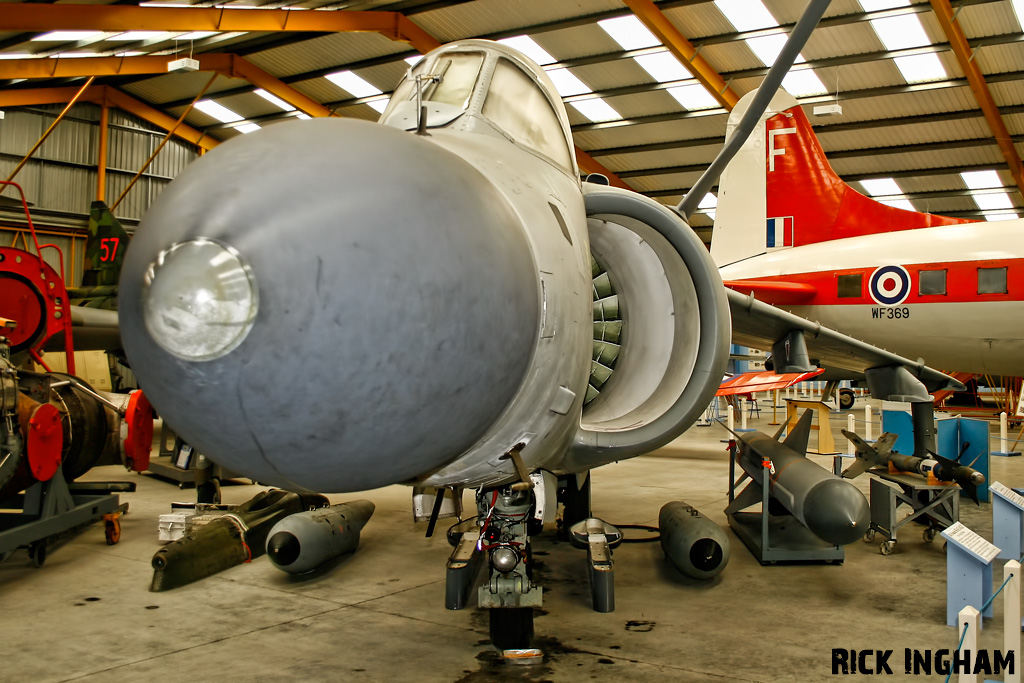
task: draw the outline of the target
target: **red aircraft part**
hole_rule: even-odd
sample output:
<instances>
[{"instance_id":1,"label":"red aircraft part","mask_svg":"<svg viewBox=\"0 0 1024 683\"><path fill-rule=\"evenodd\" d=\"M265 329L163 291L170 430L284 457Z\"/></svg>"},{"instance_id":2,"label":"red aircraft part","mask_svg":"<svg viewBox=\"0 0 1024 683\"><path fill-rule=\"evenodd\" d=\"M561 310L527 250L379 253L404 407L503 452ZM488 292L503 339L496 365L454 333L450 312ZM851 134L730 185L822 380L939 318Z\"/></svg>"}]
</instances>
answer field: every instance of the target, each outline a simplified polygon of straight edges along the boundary
<instances>
[{"instance_id":1,"label":"red aircraft part","mask_svg":"<svg viewBox=\"0 0 1024 683\"><path fill-rule=\"evenodd\" d=\"M814 377L823 373L823 368L810 372L777 374L768 371L762 372L749 372L734 376L722 383L716 395L721 396L741 394L749 394L755 392L769 391L788 387L794 384Z\"/></svg>"},{"instance_id":2,"label":"red aircraft part","mask_svg":"<svg viewBox=\"0 0 1024 683\"><path fill-rule=\"evenodd\" d=\"M61 464L63 441L63 432L59 411L52 404L41 404L33 412L28 422L26 452L29 469L37 481L48 481L54 476Z\"/></svg>"},{"instance_id":3,"label":"red aircraft part","mask_svg":"<svg viewBox=\"0 0 1024 683\"><path fill-rule=\"evenodd\" d=\"M71 339L71 322L66 289L59 274L39 257L29 252L9 247L0 247L0 317L14 320L18 326L5 332L9 340L12 354L39 347L44 341L58 332L63 331L67 339Z\"/></svg>"},{"instance_id":4,"label":"red aircraft part","mask_svg":"<svg viewBox=\"0 0 1024 683\"><path fill-rule=\"evenodd\" d=\"M124 440L124 449L127 468L140 473L149 467L154 428L153 423L153 412L149 401L141 390L131 393L124 416L124 423L127 427L127 434Z\"/></svg>"},{"instance_id":5,"label":"red aircraft part","mask_svg":"<svg viewBox=\"0 0 1024 683\"><path fill-rule=\"evenodd\" d=\"M779 280L740 280L722 282L725 286L743 294L752 294L758 299L764 302L775 305L795 305L810 302L815 296L817 289L814 285L798 282L791 282Z\"/></svg>"}]
</instances>

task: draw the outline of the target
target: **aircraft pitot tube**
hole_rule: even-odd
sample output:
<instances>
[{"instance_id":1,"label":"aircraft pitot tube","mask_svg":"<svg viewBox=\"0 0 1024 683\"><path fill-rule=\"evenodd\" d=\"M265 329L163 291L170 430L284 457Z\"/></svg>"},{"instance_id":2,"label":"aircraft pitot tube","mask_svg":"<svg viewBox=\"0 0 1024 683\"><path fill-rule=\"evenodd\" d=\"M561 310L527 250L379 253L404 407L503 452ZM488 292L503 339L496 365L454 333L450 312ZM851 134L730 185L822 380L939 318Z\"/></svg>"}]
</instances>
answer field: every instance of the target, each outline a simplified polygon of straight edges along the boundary
<instances>
[{"instance_id":1,"label":"aircraft pitot tube","mask_svg":"<svg viewBox=\"0 0 1024 683\"><path fill-rule=\"evenodd\" d=\"M517 447L526 471L576 472L659 448L687 428L711 400L727 360L730 322L722 283L704 245L677 214L650 199L616 188L579 181L565 112L547 74L513 50L485 41L460 41L431 52L399 86L379 124L336 118L280 123L231 140L187 167L150 207L128 250L120 283L120 328L130 364L157 410L194 448L233 471L290 490L344 493L409 481L431 486L496 486L521 479L508 453ZM531 93L530 127L511 135L520 106L496 107L512 81ZM446 70L444 79L426 87L418 110L414 75Z\"/></svg>"}]
</instances>

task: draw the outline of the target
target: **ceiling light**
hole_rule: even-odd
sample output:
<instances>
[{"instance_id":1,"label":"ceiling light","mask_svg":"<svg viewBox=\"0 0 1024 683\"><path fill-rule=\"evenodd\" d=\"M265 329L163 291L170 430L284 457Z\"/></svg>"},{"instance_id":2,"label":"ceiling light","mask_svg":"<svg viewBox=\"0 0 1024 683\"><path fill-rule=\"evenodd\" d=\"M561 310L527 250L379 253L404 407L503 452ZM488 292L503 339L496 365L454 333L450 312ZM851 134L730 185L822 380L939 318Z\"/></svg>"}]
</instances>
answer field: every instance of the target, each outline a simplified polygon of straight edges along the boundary
<instances>
[{"instance_id":1,"label":"ceiling light","mask_svg":"<svg viewBox=\"0 0 1024 683\"><path fill-rule=\"evenodd\" d=\"M37 57L37 55L26 53L0 53L0 60L23 59L28 59Z\"/></svg>"},{"instance_id":2,"label":"ceiling light","mask_svg":"<svg viewBox=\"0 0 1024 683\"><path fill-rule=\"evenodd\" d=\"M56 31L33 37L31 41L48 42L71 42L83 40L100 35L101 31Z\"/></svg>"},{"instance_id":3,"label":"ceiling light","mask_svg":"<svg viewBox=\"0 0 1024 683\"><path fill-rule=\"evenodd\" d=\"M201 100L195 104L195 108L211 116L224 123L229 123L243 120L243 117L224 106L217 103L211 100Z\"/></svg>"},{"instance_id":4,"label":"ceiling light","mask_svg":"<svg viewBox=\"0 0 1024 683\"><path fill-rule=\"evenodd\" d=\"M1019 218L1018 213L990 213L984 214L985 220L990 222L1012 220Z\"/></svg>"},{"instance_id":5,"label":"ceiling light","mask_svg":"<svg viewBox=\"0 0 1024 683\"><path fill-rule=\"evenodd\" d=\"M301 120L310 120L312 117L304 113L300 113L296 115L296 119L297 118Z\"/></svg>"},{"instance_id":6,"label":"ceiling light","mask_svg":"<svg viewBox=\"0 0 1024 683\"><path fill-rule=\"evenodd\" d=\"M691 78L691 74L672 53L666 51L653 54L640 56L633 59L653 78L661 83Z\"/></svg>"},{"instance_id":7,"label":"ceiling light","mask_svg":"<svg viewBox=\"0 0 1024 683\"><path fill-rule=\"evenodd\" d=\"M1011 0L1011 5L1018 22L1019 27L1024 28L1024 0Z\"/></svg>"},{"instance_id":8,"label":"ceiling light","mask_svg":"<svg viewBox=\"0 0 1024 683\"><path fill-rule=\"evenodd\" d=\"M894 179L890 178L879 178L877 179L868 179L859 181L869 196L889 196L902 194L903 192Z\"/></svg>"},{"instance_id":9,"label":"ceiling light","mask_svg":"<svg viewBox=\"0 0 1024 683\"><path fill-rule=\"evenodd\" d=\"M211 31L196 31L179 35L175 38L178 40L198 40L215 35L219 32Z\"/></svg>"},{"instance_id":10,"label":"ceiling light","mask_svg":"<svg viewBox=\"0 0 1024 683\"><path fill-rule=\"evenodd\" d=\"M938 55L934 53L925 54L894 58L894 62L906 81L913 82L929 81L942 79L947 77L946 71Z\"/></svg>"},{"instance_id":11,"label":"ceiling light","mask_svg":"<svg viewBox=\"0 0 1024 683\"><path fill-rule=\"evenodd\" d=\"M528 35L522 35L499 40L498 42L521 52L540 65L550 64L557 61Z\"/></svg>"},{"instance_id":12,"label":"ceiling light","mask_svg":"<svg viewBox=\"0 0 1024 683\"><path fill-rule=\"evenodd\" d=\"M870 12L906 6L910 5L910 0L859 0L859 3L865 12Z\"/></svg>"},{"instance_id":13,"label":"ceiling light","mask_svg":"<svg viewBox=\"0 0 1024 683\"><path fill-rule=\"evenodd\" d=\"M560 96L567 97L592 92L592 90L566 68L559 68L545 71L551 79Z\"/></svg>"},{"instance_id":14,"label":"ceiling light","mask_svg":"<svg viewBox=\"0 0 1024 683\"><path fill-rule=\"evenodd\" d=\"M688 110L708 109L721 106L719 102L702 85L695 83L695 84L670 88L667 90L682 106Z\"/></svg>"},{"instance_id":15,"label":"ceiling light","mask_svg":"<svg viewBox=\"0 0 1024 683\"><path fill-rule=\"evenodd\" d=\"M975 194L972 197L979 208L983 210L1012 209L1013 205L1008 193L1003 192L997 193Z\"/></svg>"},{"instance_id":16,"label":"ceiling light","mask_svg":"<svg viewBox=\"0 0 1024 683\"><path fill-rule=\"evenodd\" d=\"M748 31L779 26L774 17L760 0L714 0L714 3L738 31Z\"/></svg>"},{"instance_id":17,"label":"ceiling light","mask_svg":"<svg viewBox=\"0 0 1024 683\"><path fill-rule=\"evenodd\" d=\"M367 102L365 104L378 112L382 114L386 108L389 102L389 99L380 99Z\"/></svg>"},{"instance_id":18,"label":"ceiling light","mask_svg":"<svg viewBox=\"0 0 1024 683\"><path fill-rule=\"evenodd\" d=\"M579 113L591 121L596 122L615 120L622 118L616 111L601 98L593 98L570 103Z\"/></svg>"},{"instance_id":19,"label":"ceiling light","mask_svg":"<svg viewBox=\"0 0 1024 683\"><path fill-rule=\"evenodd\" d=\"M826 88L812 69L800 69L800 70L790 71L784 78L782 84L783 88L792 95L796 97L801 97L828 93Z\"/></svg>"},{"instance_id":20,"label":"ceiling light","mask_svg":"<svg viewBox=\"0 0 1024 683\"><path fill-rule=\"evenodd\" d=\"M621 17L599 21L598 25L625 50L631 50L660 45L661 43L647 27L633 14Z\"/></svg>"},{"instance_id":21,"label":"ceiling light","mask_svg":"<svg viewBox=\"0 0 1024 683\"><path fill-rule=\"evenodd\" d=\"M170 39L176 35L173 33L162 31L130 31L109 37L105 40L116 41L138 41L162 39Z\"/></svg>"},{"instance_id":22,"label":"ceiling light","mask_svg":"<svg viewBox=\"0 0 1024 683\"><path fill-rule=\"evenodd\" d=\"M995 170L964 172L960 173L962 179L969 189L986 189L999 187L1003 187L1003 184Z\"/></svg>"},{"instance_id":23,"label":"ceiling light","mask_svg":"<svg viewBox=\"0 0 1024 683\"><path fill-rule=\"evenodd\" d=\"M294 111L296 108L283 100L282 99L263 89L257 89L253 92L281 109L285 111Z\"/></svg>"},{"instance_id":24,"label":"ceiling light","mask_svg":"<svg viewBox=\"0 0 1024 683\"><path fill-rule=\"evenodd\" d=\"M326 75L325 77L332 82L348 92L354 97L358 98L381 94L382 91L351 71L342 71Z\"/></svg>"},{"instance_id":25,"label":"ceiling light","mask_svg":"<svg viewBox=\"0 0 1024 683\"><path fill-rule=\"evenodd\" d=\"M250 133L260 129L261 128L258 124L252 123L247 123L234 128L244 134Z\"/></svg>"},{"instance_id":26,"label":"ceiling light","mask_svg":"<svg viewBox=\"0 0 1024 683\"><path fill-rule=\"evenodd\" d=\"M83 58L98 57L99 55L93 52L63 52L50 55L50 58L58 59L71 58Z\"/></svg>"},{"instance_id":27,"label":"ceiling light","mask_svg":"<svg viewBox=\"0 0 1024 683\"><path fill-rule=\"evenodd\" d=\"M888 206L913 212L917 211L908 199L883 199L879 202Z\"/></svg>"},{"instance_id":28,"label":"ceiling light","mask_svg":"<svg viewBox=\"0 0 1024 683\"><path fill-rule=\"evenodd\" d=\"M932 44L924 30L919 18L916 14L905 14L881 19L870 20L870 24L887 50L896 50L923 46Z\"/></svg>"}]
</instances>

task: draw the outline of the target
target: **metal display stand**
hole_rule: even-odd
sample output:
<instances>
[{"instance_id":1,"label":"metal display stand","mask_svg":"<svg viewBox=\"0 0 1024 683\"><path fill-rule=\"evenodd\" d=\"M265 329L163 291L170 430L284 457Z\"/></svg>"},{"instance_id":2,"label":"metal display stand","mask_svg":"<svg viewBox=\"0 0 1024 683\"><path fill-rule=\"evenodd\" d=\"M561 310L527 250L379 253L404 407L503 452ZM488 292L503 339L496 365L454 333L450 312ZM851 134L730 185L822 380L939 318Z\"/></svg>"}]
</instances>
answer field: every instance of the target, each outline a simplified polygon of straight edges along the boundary
<instances>
[{"instance_id":1,"label":"metal display stand","mask_svg":"<svg viewBox=\"0 0 1024 683\"><path fill-rule=\"evenodd\" d=\"M997 481L991 485L990 490L993 494L992 506L993 524L993 542L1000 548L999 559L1018 560L1024 553L1024 496Z\"/></svg>"},{"instance_id":2,"label":"metal display stand","mask_svg":"<svg viewBox=\"0 0 1024 683\"><path fill-rule=\"evenodd\" d=\"M988 542L962 524L957 523L942 533L947 542L947 625L957 625L959 611L969 605L980 611L993 595L993 563L999 552L999 548ZM993 611L992 605L988 604L982 615L986 617L992 617Z\"/></svg>"},{"instance_id":3,"label":"metal display stand","mask_svg":"<svg viewBox=\"0 0 1024 683\"><path fill-rule=\"evenodd\" d=\"M136 487L134 482L91 483L67 485L62 472L59 468L57 472L49 481L35 483L24 492L0 502L0 507L9 511L0 513L0 560L6 559L17 548L27 548L33 564L39 568L44 564L48 546L55 541L99 520L104 520L107 544L116 544L120 537L119 515L127 511L128 503L120 504L117 492L133 492Z\"/></svg>"},{"instance_id":4,"label":"metal display stand","mask_svg":"<svg viewBox=\"0 0 1024 683\"><path fill-rule=\"evenodd\" d=\"M870 528L865 535L865 542L872 542L878 532L886 539L878 546L882 555L890 555L896 547L898 529L910 522L927 522L922 535L926 542L933 541L937 533L959 522L959 487L951 484L932 485L919 476L898 474L893 474L882 468L874 468L867 471L877 477L870 480L870 505L871 517ZM909 505L914 512L902 519L897 518L897 508L903 504ZM898 489L881 481L895 483Z\"/></svg>"},{"instance_id":5,"label":"metal display stand","mask_svg":"<svg viewBox=\"0 0 1024 683\"><path fill-rule=\"evenodd\" d=\"M736 490L749 477L744 473L736 480L736 441L731 439L729 446L730 454L730 472L729 505L725 511L733 530L762 565L784 562L812 562L840 564L845 560L844 549L840 546L831 545L816 536L792 515L771 515L770 510L770 477L766 471L760 486L751 480L743 492L737 495ZM746 492L753 488L760 488L761 512L743 512L740 506Z\"/></svg>"}]
</instances>

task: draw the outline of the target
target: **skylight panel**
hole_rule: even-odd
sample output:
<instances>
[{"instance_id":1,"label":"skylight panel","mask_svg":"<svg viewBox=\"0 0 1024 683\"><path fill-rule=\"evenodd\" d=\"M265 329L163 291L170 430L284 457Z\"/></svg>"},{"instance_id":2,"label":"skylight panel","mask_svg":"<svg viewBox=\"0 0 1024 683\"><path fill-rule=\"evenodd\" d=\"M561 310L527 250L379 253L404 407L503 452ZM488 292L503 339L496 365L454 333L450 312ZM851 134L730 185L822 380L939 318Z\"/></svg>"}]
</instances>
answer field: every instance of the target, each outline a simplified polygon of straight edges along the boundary
<instances>
[{"instance_id":1,"label":"skylight panel","mask_svg":"<svg viewBox=\"0 0 1024 683\"><path fill-rule=\"evenodd\" d=\"M26 59L35 58L36 55L28 53L0 53L0 60L22 59Z\"/></svg>"},{"instance_id":2,"label":"skylight panel","mask_svg":"<svg viewBox=\"0 0 1024 683\"><path fill-rule=\"evenodd\" d=\"M907 0L859 0L861 6L865 12L871 12L900 7L909 6L911 1Z\"/></svg>"},{"instance_id":3,"label":"skylight panel","mask_svg":"<svg viewBox=\"0 0 1024 683\"><path fill-rule=\"evenodd\" d=\"M601 98L594 98L570 103L579 113L591 121L596 122L615 120L622 118L616 111Z\"/></svg>"},{"instance_id":4,"label":"skylight panel","mask_svg":"<svg viewBox=\"0 0 1024 683\"><path fill-rule=\"evenodd\" d=\"M672 53L666 51L633 58L652 78L659 82L666 82L686 79L691 77L690 73Z\"/></svg>"},{"instance_id":5,"label":"skylight panel","mask_svg":"<svg viewBox=\"0 0 1024 683\"><path fill-rule=\"evenodd\" d=\"M100 35L101 31L56 31L34 37L30 40L41 42L73 42L88 39Z\"/></svg>"},{"instance_id":6,"label":"skylight panel","mask_svg":"<svg viewBox=\"0 0 1024 683\"><path fill-rule=\"evenodd\" d=\"M115 53L114 57L125 57L142 56L148 53L141 51L127 51L125 52Z\"/></svg>"},{"instance_id":7,"label":"skylight panel","mask_svg":"<svg viewBox=\"0 0 1024 683\"><path fill-rule=\"evenodd\" d=\"M224 123L229 123L243 120L243 117L226 107L211 100L201 100L195 104L195 108L211 116Z\"/></svg>"},{"instance_id":8,"label":"skylight panel","mask_svg":"<svg viewBox=\"0 0 1024 683\"><path fill-rule=\"evenodd\" d=\"M861 185L869 196L889 196L902 194L903 192L894 179L890 178L880 178L876 179L868 179L859 181Z\"/></svg>"},{"instance_id":9,"label":"skylight panel","mask_svg":"<svg viewBox=\"0 0 1024 683\"><path fill-rule=\"evenodd\" d=\"M630 50L661 45L661 43L653 33L634 15L627 16L599 21L598 25L625 50Z\"/></svg>"},{"instance_id":10,"label":"skylight panel","mask_svg":"<svg viewBox=\"0 0 1024 683\"><path fill-rule=\"evenodd\" d=\"M326 78L346 91L356 98L366 97L381 94L382 90L371 84L351 71L342 71L325 75Z\"/></svg>"},{"instance_id":11,"label":"skylight panel","mask_svg":"<svg viewBox=\"0 0 1024 683\"><path fill-rule=\"evenodd\" d=\"M716 217L717 197L711 193L707 193L701 200L698 205L697 210L709 216L714 221Z\"/></svg>"},{"instance_id":12,"label":"skylight panel","mask_svg":"<svg viewBox=\"0 0 1024 683\"><path fill-rule=\"evenodd\" d=\"M377 100L366 102L366 105L377 111L377 112L382 114L386 108L389 102L389 99L381 99Z\"/></svg>"},{"instance_id":13,"label":"skylight panel","mask_svg":"<svg viewBox=\"0 0 1024 683\"><path fill-rule=\"evenodd\" d=\"M785 90L795 97L799 97L824 94L828 92L824 85L812 69L803 69L802 70L790 71L783 79L782 85Z\"/></svg>"},{"instance_id":14,"label":"skylight panel","mask_svg":"<svg viewBox=\"0 0 1024 683\"><path fill-rule=\"evenodd\" d=\"M540 65L550 64L555 62L556 60L529 36L524 35L502 39L497 41L514 49L518 50Z\"/></svg>"},{"instance_id":15,"label":"skylight panel","mask_svg":"<svg viewBox=\"0 0 1024 683\"><path fill-rule=\"evenodd\" d=\"M297 118L301 120L309 120L313 117L310 117L308 114L302 113L296 115L296 119Z\"/></svg>"},{"instance_id":16,"label":"skylight panel","mask_svg":"<svg viewBox=\"0 0 1024 683\"><path fill-rule=\"evenodd\" d=\"M285 111L294 111L296 108L273 94L263 89L258 89L253 92L281 109Z\"/></svg>"},{"instance_id":17,"label":"skylight panel","mask_svg":"<svg viewBox=\"0 0 1024 683\"><path fill-rule=\"evenodd\" d=\"M887 50L896 50L927 45L931 43L925 32L918 16L914 14L905 14L897 16L871 20L870 24Z\"/></svg>"},{"instance_id":18,"label":"skylight panel","mask_svg":"<svg viewBox=\"0 0 1024 683\"><path fill-rule=\"evenodd\" d=\"M1002 187L1003 184L995 170L980 171L964 172L960 173L962 179L969 189L987 189L991 188Z\"/></svg>"},{"instance_id":19,"label":"skylight panel","mask_svg":"<svg viewBox=\"0 0 1024 683\"><path fill-rule=\"evenodd\" d=\"M975 194L972 197L979 208L985 211L1004 209L1013 209L1013 204L1008 194L1004 192L997 193Z\"/></svg>"},{"instance_id":20,"label":"skylight panel","mask_svg":"<svg viewBox=\"0 0 1024 683\"><path fill-rule=\"evenodd\" d=\"M744 41L760 60L767 66L773 65L786 42L788 36L781 34L772 35L748 39ZM798 56L794 63L800 63L804 61L802 56Z\"/></svg>"},{"instance_id":21,"label":"skylight panel","mask_svg":"<svg viewBox=\"0 0 1024 683\"><path fill-rule=\"evenodd\" d=\"M695 110L715 108L721 106L719 102L701 85L695 84L670 88L667 90L682 106L688 110Z\"/></svg>"},{"instance_id":22,"label":"skylight panel","mask_svg":"<svg viewBox=\"0 0 1024 683\"><path fill-rule=\"evenodd\" d=\"M1009 212L1011 213L997 213L985 214L985 220L991 222L1011 220L1018 219L1019 217L1017 213Z\"/></svg>"},{"instance_id":23,"label":"skylight panel","mask_svg":"<svg viewBox=\"0 0 1024 683\"><path fill-rule=\"evenodd\" d=\"M1024 30L1024 0L1011 0L1011 5L1020 27Z\"/></svg>"},{"instance_id":24,"label":"skylight panel","mask_svg":"<svg viewBox=\"0 0 1024 683\"><path fill-rule=\"evenodd\" d=\"M177 36L177 40L198 40L215 35L219 32L211 31L196 31L187 33Z\"/></svg>"},{"instance_id":25,"label":"skylight panel","mask_svg":"<svg viewBox=\"0 0 1024 683\"><path fill-rule=\"evenodd\" d=\"M551 69L546 72L551 79L560 96L567 97L592 92L592 90L566 68Z\"/></svg>"},{"instance_id":26,"label":"skylight panel","mask_svg":"<svg viewBox=\"0 0 1024 683\"><path fill-rule=\"evenodd\" d=\"M778 22L760 0L714 0L714 3L738 31L748 31L778 26Z\"/></svg>"},{"instance_id":27,"label":"skylight panel","mask_svg":"<svg viewBox=\"0 0 1024 683\"><path fill-rule=\"evenodd\" d=\"M58 59L71 58L87 58L100 56L94 52L62 52L50 55L50 58Z\"/></svg>"},{"instance_id":28,"label":"skylight panel","mask_svg":"<svg viewBox=\"0 0 1024 683\"><path fill-rule=\"evenodd\" d=\"M175 36L174 33L162 31L143 31L131 31L108 37L107 40L114 41L138 41L164 39L169 39Z\"/></svg>"},{"instance_id":29,"label":"skylight panel","mask_svg":"<svg viewBox=\"0 0 1024 683\"><path fill-rule=\"evenodd\" d=\"M244 134L253 132L261 128L258 124L252 123L247 123L236 127L236 129Z\"/></svg>"},{"instance_id":30,"label":"skylight panel","mask_svg":"<svg viewBox=\"0 0 1024 683\"><path fill-rule=\"evenodd\" d=\"M943 79L947 77L946 71L938 55L934 53L925 54L894 58L894 62L906 81L911 82L919 82Z\"/></svg>"},{"instance_id":31,"label":"skylight panel","mask_svg":"<svg viewBox=\"0 0 1024 683\"><path fill-rule=\"evenodd\" d=\"M415 66L422 58L422 55L416 55L414 56L405 58L404 61L411 67Z\"/></svg>"},{"instance_id":32,"label":"skylight panel","mask_svg":"<svg viewBox=\"0 0 1024 683\"><path fill-rule=\"evenodd\" d=\"M878 201L882 204L896 208L914 212L916 212L916 210L909 200L905 199L883 199Z\"/></svg>"}]
</instances>

